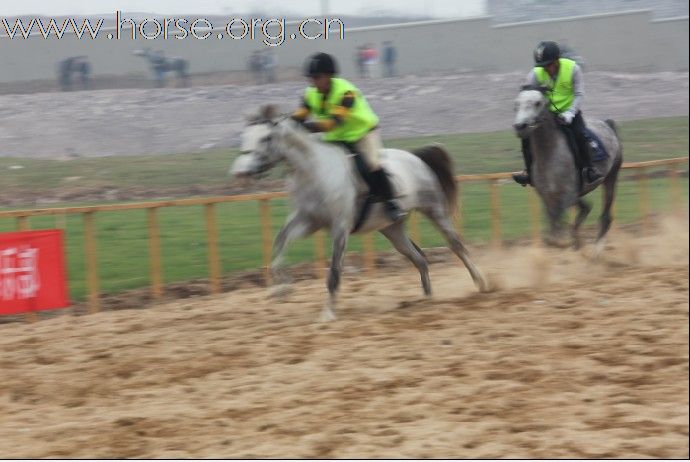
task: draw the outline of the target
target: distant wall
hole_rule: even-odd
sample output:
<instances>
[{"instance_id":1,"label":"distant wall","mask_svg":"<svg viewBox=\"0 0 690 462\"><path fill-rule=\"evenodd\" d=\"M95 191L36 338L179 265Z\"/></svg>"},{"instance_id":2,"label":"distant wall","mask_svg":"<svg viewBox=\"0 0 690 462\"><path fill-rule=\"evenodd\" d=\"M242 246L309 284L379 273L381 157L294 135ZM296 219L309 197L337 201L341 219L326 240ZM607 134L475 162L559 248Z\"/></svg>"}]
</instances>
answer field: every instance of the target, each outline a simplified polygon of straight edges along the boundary
<instances>
[{"instance_id":1,"label":"distant wall","mask_svg":"<svg viewBox=\"0 0 690 462\"><path fill-rule=\"evenodd\" d=\"M655 19L660 19L680 17L689 15L688 0L578 0L574 1L562 0L485 0L486 14L492 17L495 23L511 23L535 20L553 19L574 16L587 16L606 13L619 13L623 11L640 10L652 10Z\"/></svg>"},{"instance_id":2,"label":"distant wall","mask_svg":"<svg viewBox=\"0 0 690 462\"><path fill-rule=\"evenodd\" d=\"M378 48L386 40L392 41L399 51L398 72L403 73L419 73L435 71L471 71L504 72L527 69L531 66L532 50L539 40L550 39L566 43L584 57L588 69L627 72L664 71L688 71L688 17L653 21L651 10L620 13L510 24L493 25L491 17L456 20L432 21L351 29L346 28L345 39L289 40L274 49L280 67L300 67L307 55L320 50L334 53L339 59L344 74L349 77L355 74L354 58L357 46L370 42ZM148 68L143 59L133 55L131 51L144 47L165 50L167 56L178 56L190 59L190 73L203 73L244 70L251 51L267 48L260 40L219 40L213 37L203 41L189 38L182 40L107 40L107 31L94 40L78 40L72 34L59 40L33 36L26 40L0 37L0 82L9 82L56 78L56 62L69 56L84 55L89 57L94 75L148 75ZM296 29L288 25L287 34Z\"/></svg>"}]
</instances>

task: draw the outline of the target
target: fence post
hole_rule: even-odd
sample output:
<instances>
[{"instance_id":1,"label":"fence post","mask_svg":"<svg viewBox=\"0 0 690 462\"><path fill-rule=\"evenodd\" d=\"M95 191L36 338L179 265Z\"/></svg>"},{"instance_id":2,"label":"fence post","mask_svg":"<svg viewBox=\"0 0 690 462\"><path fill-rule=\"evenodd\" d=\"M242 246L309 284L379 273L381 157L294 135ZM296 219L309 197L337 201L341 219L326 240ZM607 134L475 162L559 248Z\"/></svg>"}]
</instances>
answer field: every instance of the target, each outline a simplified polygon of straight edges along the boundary
<instances>
[{"instance_id":1,"label":"fence post","mask_svg":"<svg viewBox=\"0 0 690 462\"><path fill-rule=\"evenodd\" d=\"M100 310L99 293L99 284L95 234L94 227L94 212L86 212L83 214L84 226L85 248L86 258L86 267L89 291L89 313L95 313Z\"/></svg>"},{"instance_id":2,"label":"fence post","mask_svg":"<svg viewBox=\"0 0 690 462\"><path fill-rule=\"evenodd\" d=\"M462 228L463 224L462 219L462 210L458 209L453 216L453 225L455 226L455 230L458 234L462 236Z\"/></svg>"},{"instance_id":3,"label":"fence post","mask_svg":"<svg viewBox=\"0 0 690 462\"><path fill-rule=\"evenodd\" d=\"M464 226L463 213L462 200L461 191L464 190L460 180L458 178L457 183L457 188L456 195L457 193L456 209L451 212L454 212L454 216L453 216L455 228L458 234L462 235Z\"/></svg>"},{"instance_id":4,"label":"fence post","mask_svg":"<svg viewBox=\"0 0 690 462\"><path fill-rule=\"evenodd\" d=\"M207 203L205 206L205 213L207 233L208 253L209 277L210 275L211 292L215 294L219 293L221 291L220 282L220 263L218 251L216 218L215 211L215 204L211 203Z\"/></svg>"},{"instance_id":5,"label":"fence post","mask_svg":"<svg viewBox=\"0 0 690 462\"><path fill-rule=\"evenodd\" d=\"M157 219L157 207L147 209L149 242L150 266L150 274L152 295L156 299L160 299L163 293L162 286L162 272L160 246L160 238Z\"/></svg>"},{"instance_id":6,"label":"fence post","mask_svg":"<svg viewBox=\"0 0 690 462\"><path fill-rule=\"evenodd\" d=\"M640 199L639 206L639 210L642 216L643 228L645 232L649 231L650 224L649 219L649 192L647 180L647 172L645 167L640 167L639 170L638 181L639 195Z\"/></svg>"},{"instance_id":7,"label":"fence post","mask_svg":"<svg viewBox=\"0 0 690 462\"><path fill-rule=\"evenodd\" d=\"M16 227L18 231L26 231L30 230L29 216L19 216L21 217L17 217L17 225Z\"/></svg>"},{"instance_id":8,"label":"fence post","mask_svg":"<svg viewBox=\"0 0 690 462\"><path fill-rule=\"evenodd\" d=\"M65 230L67 226L66 222L66 218L67 214L65 213L55 214L55 224L56 228Z\"/></svg>"},{"instance_id":9,"label":"fence post","mask_svg":"<svg viewBox=\"0 0 690 462\"><path fill-rule=\"evenodd\" d=\"M422 247L420 234L419 227L419 213L416 211L412 211L410 219L410 226L412 239L418 246Z\"/></svg>"},{"instance_id":10,"label":"fence post","mask_svg":"<svg viewBox=\"0 0 690 462\"><path fill-rule=\"evenodd\" d=\"M669 174L671 186L672 208L674 212L679 215L681 214L683 209L682 198L678 177L678 171L675 165L671 165L669 169Z\"/></svg>"},{"instance_id":11,"label":"fence post","mask_svg":"<svg viewBox=\"0 0 690 462\"><path fill-rule=\"evenodd\" d=\"M17 218L17 222L16 227L18 231L29 231L30 227L29 216L21 216ZM38 316L36 312L27 312L24 317L26 322L30 323L34 323L38 320Z\"/></svg>"},{"instance_id":12,"label":"fence post","mask_svg":"<svg viewBox=\"0 0 690 462\"><path fill-rule=\"evenodd\" d=\"M326 271L325 243L324 230L319 230L314 234L314 238L315 254L316 258L314 264L315 274L317 278L321 278L325 277Z\"/></svg>"},{"instance_id":13,"label":"fence post","mask_svg":"<svg viewBox=\"0 0 690 462\"><path fill-rule=\"evenodd\" d=\"M375 255L373 237L373 233L368 232L362 236L363 247L365 268L368 273L375 273Z\"/></svg>"},{"instance_id":14,"label":"fence post","mask_svg":"<svg viewBox=\"0 0 690 462\"><path fill-rule=\"evenodd\" d=\"M500 201L498 187L498 179L490 179L491 213L492 242L493 246L499 248L501 245L500 210Z\"/></svg>"},{"instance_id":15,"label":"fence post","mask_svg":"<svg viewBox=\"0 0 690 462\"><path fill-rule=\"evenodd\" d=\"M262 231L263 257L264 277L267 286L271 284L271 276L270 272L271 254L272 242L271 229L270 204L268 199L260 199L260 208Z\"/></svg>"}]
</instances>

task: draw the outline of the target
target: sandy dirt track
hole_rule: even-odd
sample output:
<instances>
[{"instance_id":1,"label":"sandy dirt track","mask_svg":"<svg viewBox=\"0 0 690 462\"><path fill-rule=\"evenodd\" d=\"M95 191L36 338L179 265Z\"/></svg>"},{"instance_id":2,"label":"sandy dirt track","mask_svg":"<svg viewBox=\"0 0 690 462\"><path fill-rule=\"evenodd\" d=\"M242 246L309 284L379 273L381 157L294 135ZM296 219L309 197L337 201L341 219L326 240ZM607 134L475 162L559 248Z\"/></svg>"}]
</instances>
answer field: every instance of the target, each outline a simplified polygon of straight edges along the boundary
<instances>
[{"instance_id":1,"label":"sandy dirt track","mask_svg":"<svg viewBox=\"0 0 690 462\"><path fill-rule=\"evenodd\" d=\"M77 317L65 315L31 325L17 323L0 326L0 454L4 457L311 457L474 458L478 457L635 458L688 458L688 226L667 221L658 237L638 238L614 229L606 257L597 264L574 252L523 248L477 254L477 261L500 289L490 294L478 294L460 264L431 265L434 300L422 299L417 274L411 267L378 273L373 279L360 274L345 274L338 322L315 324L325 293L323 280L296 283L296 292L281 304L270 300L261 288L162 304L145 310L128 310Z\"/></svg>"}]
</instances>

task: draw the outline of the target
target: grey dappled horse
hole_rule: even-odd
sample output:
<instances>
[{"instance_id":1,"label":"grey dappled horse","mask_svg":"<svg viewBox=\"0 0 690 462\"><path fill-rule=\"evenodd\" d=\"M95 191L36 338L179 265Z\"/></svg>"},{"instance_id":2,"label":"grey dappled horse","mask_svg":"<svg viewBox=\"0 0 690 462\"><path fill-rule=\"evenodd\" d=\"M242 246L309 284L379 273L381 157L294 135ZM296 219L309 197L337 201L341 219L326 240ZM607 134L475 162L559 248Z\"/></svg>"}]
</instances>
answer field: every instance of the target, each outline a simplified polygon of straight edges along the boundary
<instances>
[{"instance_id":1,"label":"grey dappled horse","mask_svg":"<svg viewBox=\"0 0 690 462\"><path fill-rule=\"evenodd\" d=\"M312 136L292 119L278 116L274 107L268 106L251 118L242 136L241 155L234 162L231 171L236 177L249 177L259 175L281 162L285 162L291 170L288 187L293 203L293 210L275 239L271 269L276 283L286 281L280 265L285 247L290 241L307 236L322 228L329 229L333 239L332 257L327 283L329 298L321 313L321 321L335 320L336 298L347 240L357 221L360 207L366 194L366 188L347 151L341 146L320 141ZM485 278L472 262L466 249L452 224L451 216L456 209L457 186L453 176L451 159L443 149L437 146L429 146L412 153L396 149L385 149L380 153L382 166L391 176L391 180L400 198L400 206L406 210L418 209L434 223L448 242L451 249L464 263L476 285L483 291L489 290ZM423 252L406 234L403 220L393 223L387 219L381 203L375 203L357 233L379 230L397 250L408 258L418 269L425 295L432 295L426 258ZM278 288L287 288L283 283Z\"/></svg>"},{"instance_id":2,"label":"grey dappled horse","mask_svg":"<svg viewBox=\"0 0 690 462\"><path fill-rule=\"evenodd\" d=\"M542 200L550 222L550 233L545 240L548 244L564 247L572 244L578 249L580 245L578 230L590 211L592 206L582 198L603 182L604 187L603 206L595 251L596 256L602 251L605 237L611 225L611 209L615 196L615 189L619 171L622 161L622 147L613 121L587 120L586 124L600 139L608 153L608 157L594 163L603 175L602 181L592 184L586 184L582 190L580 186L580 173L576 167L573 155L566 138L549 108L549 102L542 87L524 86L520 92L515 103L516 114L513 126L517 135L523 138L529 137L533 160L531 174L531 181ZM570 206L578 206L578 213L572 228L572 241L566 240L562 235L564 227L563 214Z\"/></svg>"}]
</instances>

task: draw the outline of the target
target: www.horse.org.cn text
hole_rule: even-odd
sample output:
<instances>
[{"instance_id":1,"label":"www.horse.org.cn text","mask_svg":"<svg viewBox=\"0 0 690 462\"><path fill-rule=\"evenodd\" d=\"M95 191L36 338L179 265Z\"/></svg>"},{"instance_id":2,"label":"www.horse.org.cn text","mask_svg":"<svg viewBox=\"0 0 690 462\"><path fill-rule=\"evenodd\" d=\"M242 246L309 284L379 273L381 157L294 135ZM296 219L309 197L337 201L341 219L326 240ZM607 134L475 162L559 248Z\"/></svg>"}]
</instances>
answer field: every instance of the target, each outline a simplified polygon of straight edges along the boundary
<instances>
[{"instance_id":1,"label":"www.horse.org.cn text","mask_svg":"<svg viewBox=\"0 0 690 462\"><path fill-rule=\"evenodd\" d=\"M221 27L206 18L149 18L138 21L131 18L124 18L119 10L115 14L115 27L103 27L104 19L93 20L87 18L80 22L71 17L58 22L54 19L36 18L27 19L17 18L12 22L5 18L0 18L0 38L15 40L27 39L31 36L39 36L45 39L62 39L66 34L75 36L80 39L95 39L104 37L110 40L144 39L149 40L187 39L208 40L261 40L266 46L280 46L287 40L326 40L330 39L343 40L345 35L345 27L341 19L335 18L309 18L298 21L288 21L284 18L230 18Z\"/></svg>"}]
</instances>

